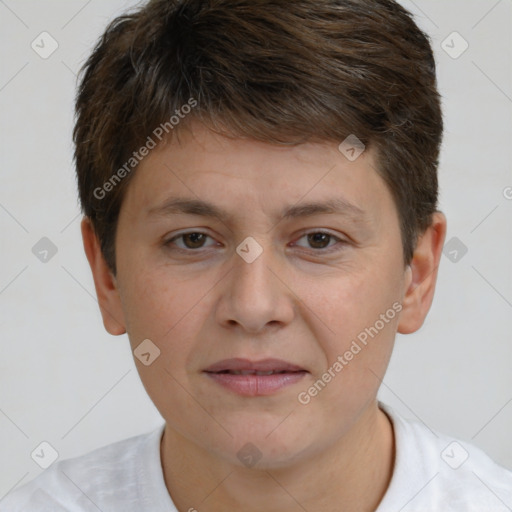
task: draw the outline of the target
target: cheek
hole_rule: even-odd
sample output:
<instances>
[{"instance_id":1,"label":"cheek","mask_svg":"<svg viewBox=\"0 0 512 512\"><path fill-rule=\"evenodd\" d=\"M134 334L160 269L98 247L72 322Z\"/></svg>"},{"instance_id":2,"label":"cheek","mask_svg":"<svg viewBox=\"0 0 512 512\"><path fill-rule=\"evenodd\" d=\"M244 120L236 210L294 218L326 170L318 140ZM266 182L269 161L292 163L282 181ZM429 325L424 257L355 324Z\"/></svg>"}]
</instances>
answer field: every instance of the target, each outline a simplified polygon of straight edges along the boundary
<instances>
[{"instance_id":1,"label":"cheek","mask_svg":"<svg viewBox=\"0 0 512 512\"><path fill-rule=\"evenodd\" d=\"M376 270L365 269L339 274L335 277L308 283L301 291L304 304L301 314L307 315L309 324L314 330L313 334L323 355L321 362L315 369L311 382L328 381L325 389L320 382L317 387L323 396L318 402L327 401L344 409L357 408L365 396L370 397L375 393L386 370L391 354L397 326L400 294L399 277L396 270L380 268L376 265Z\"/></svg>"},{"instance_id":2,"label":"cheek","mask_svg":"<svg viewBox=\"0 0 512 512\"><path fill-rule=\"evenodd\" d=\"M188 346L187 340L191 335L197 323L190 321L190 317L196 317L201 310L201 303L210 286L203 280L199 283L193 279L184 280L168 269L157 269L152 271L133 273L138 277L128 280L129 284L123 291L122 300L128 327L128 334L133 345L140 339L148 338L155 341L163 352L180 348L172 346L178 341L180 346Z\"/></svg>"},{"instance_id":3,"label":"cheek","mask_svg":"<svg viewBox=\"0 0 512 512\"><path fill-rule=\"evenodd\" d=\"M187 360L194 351L201 320L197 316L204 314L206 305L204 296L211 287L206 283L200 285L180 279L168 269L141 272L132 274L129 286L123 289L123 305L129 326L128 334L132 350L136 350L143 340L149 339L157 348L159 353L149 365L142 364L135 354L134 359L142 382L146 391L154 404L169 424L183 435L187 436L187 430L176 416L176 411L188 411L195 405L188 390ZM198 422L202 425L207 423L207 415ZM198 414L202 414L200 407Z\"/></svg>"},{"instance_id":4,"label":"cheek","mask_svg":"<svg viewBox=\"0 0 512 512\"><path fill-rule=\"evenodd\" d=\"M297 294L304 304L304 314L309 311L308 315L311 320L310 324L318 326L318 339L322 341L326 336L337 350L342 348L366 328L372 326L400 297L400 282L396 270L390 269L375 269L367 268L353 270L345 273L339 272L323 278L305 281L300 290L296 288ZM394 317L385 326L395 324ZM394 316L392 311L389 316Z\"/></svg>"}]
</instances>

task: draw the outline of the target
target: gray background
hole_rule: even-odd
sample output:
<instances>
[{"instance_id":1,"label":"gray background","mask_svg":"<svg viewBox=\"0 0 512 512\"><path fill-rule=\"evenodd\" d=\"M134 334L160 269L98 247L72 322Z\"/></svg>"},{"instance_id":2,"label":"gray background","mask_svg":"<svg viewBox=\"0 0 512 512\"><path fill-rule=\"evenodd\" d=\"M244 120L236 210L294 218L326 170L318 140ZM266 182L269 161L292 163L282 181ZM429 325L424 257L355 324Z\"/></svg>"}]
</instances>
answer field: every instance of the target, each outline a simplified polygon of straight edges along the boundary
<instances>
[{"instance_id":1,"label":"gray background","mask_svg":"<svg viewBox=\"0 0 512 512\"><path fill-rule=\"evenodd\" d=\"M99 446L152 429L163 421L140 384L126 336L112 337L103 330L90 272L82 247L72 159L71 135L76 72L108 21L135 2L117 0L63 1L0 0L0 24L2 63L0 78L1 187L0 192L0 223L2 238L0 273L0 462L0 498L17 484L27 482L42 471L29 454L43 441L50 442L62 459L81 454ZM510 331L512 316L512 157L511 0L402 0L402 4L416 15L417 23L431 35L436 54L440 90L443 97L446 131L440 169L441 207L449 219L447 240L458 238L442 260L436 297L425 326L416 334L398 337L396 348L379 397L405 416L420 419L430 427L479 445L498 462L512 469L512 338ZM30 45L45 30L59 43L56 51L44 60ZM42 263L31 250L44 236L51 240L58 252ZM462 43L452 32L457 31L470 46L461 56ZM442 49L443 40L449 47L452 57ZM461 243L469 250L462 256ZM44 49L52 48L47 38Z\"/></svg>"}]
</instances>

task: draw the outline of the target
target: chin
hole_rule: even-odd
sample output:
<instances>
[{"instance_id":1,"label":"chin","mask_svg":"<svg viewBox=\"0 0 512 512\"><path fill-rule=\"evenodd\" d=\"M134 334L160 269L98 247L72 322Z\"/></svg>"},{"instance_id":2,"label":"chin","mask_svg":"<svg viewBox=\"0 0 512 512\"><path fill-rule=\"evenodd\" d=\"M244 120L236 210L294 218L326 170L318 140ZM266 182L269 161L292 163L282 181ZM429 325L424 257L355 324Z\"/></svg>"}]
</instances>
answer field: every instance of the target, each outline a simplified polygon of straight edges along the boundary
<instances>
[{"instance_id":1,"label":"chin","mask_svg":"<svg viewBox=\"0 0 512 512\"><path fill-rule=\"evenodd\" d=\"M302 432L297 429L297 424L287 425L282 417L271 421L259 421L257 425L253 423L249 429L247 423L233 425L227 430L234 436L226 443L215 443L215 452L223 458L228 459L229 463L255 470L278 469L290 466L313 451L316 442L311 437L311 433Z\"/></svg>"}]
</instances>

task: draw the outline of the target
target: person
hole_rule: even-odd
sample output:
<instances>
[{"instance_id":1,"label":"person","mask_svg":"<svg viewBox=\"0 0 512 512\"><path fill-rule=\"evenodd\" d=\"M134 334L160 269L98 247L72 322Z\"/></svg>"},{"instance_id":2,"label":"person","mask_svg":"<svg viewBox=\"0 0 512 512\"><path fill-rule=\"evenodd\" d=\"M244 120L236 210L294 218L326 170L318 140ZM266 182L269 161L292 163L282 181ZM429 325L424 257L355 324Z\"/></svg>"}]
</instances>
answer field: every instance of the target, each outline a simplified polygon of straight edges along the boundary
<instances>
[{"instance_id":1,"label":"person","mask_svg":"<svg viewBox=\"0 0 512 512\"><path fill-rule=\"evenodd\" d=\"M402 417L376 397L392 353L396 333L408 334L420 329L431 305L446 231L446 218L438 208L437 167L443 127L434 56L428 36L417 27L410 12L392 0L152 0L111 22L84 66L76 102L75 155L79 194L83 211L82 236L106 330L114 336L127 333L143 385L165 421L159 429L108 445L78 457L57 461L35 479L8 494L0 503L4 511L274 511L503 511L512 509L512 474L474 446Z\"/></svg>"}]
</instances>

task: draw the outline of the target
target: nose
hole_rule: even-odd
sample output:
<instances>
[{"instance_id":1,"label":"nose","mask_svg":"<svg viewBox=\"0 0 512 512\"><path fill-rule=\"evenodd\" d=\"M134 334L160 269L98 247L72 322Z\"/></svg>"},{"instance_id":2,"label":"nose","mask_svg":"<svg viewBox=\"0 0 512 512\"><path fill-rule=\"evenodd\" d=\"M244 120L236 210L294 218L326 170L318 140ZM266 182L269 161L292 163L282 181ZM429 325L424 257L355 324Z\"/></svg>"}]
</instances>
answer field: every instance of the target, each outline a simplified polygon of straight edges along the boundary
<instances>
[{"instance_id":1,"label":"nose","mask_svg":"<svg viewBox=\"0 0 512 512\"><path fill-rule=\"evenodd\" d=\"M287 284L286 273L286 264L272 252L271 248L266 245L263 250L254 261L246 260L235 252L233 258L233 268L222 282L221 295L217 310L217 321L225 327L237 328L252 334L259 333L273 327L284 326L292 321L295 309L294 304L294 295Z\"/></svg>"}]
</instances>

